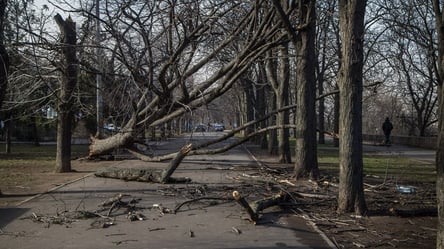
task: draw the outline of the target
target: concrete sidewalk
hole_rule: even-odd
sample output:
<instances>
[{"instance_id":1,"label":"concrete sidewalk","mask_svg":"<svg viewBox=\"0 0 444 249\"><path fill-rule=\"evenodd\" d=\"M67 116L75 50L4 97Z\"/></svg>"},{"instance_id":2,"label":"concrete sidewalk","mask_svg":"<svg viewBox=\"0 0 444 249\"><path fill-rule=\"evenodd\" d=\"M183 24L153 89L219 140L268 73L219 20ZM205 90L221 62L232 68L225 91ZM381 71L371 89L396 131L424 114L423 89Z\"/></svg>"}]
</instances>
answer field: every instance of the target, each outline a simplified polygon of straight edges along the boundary
<instances>
[{"instance_id":1,"label":"concrete sidewalk","mask_svg":"<svg viewBox=\"0 0 444 249\"><path fill-rule=\"evenodd\" d=\"M43 248L47 249L74 248L201 248L294 248L303 249L307 248L320 249L334 248L323 236L306 223L303 219L292 213L287 213L275 207L265 210L258 225L253 225L246 219L247 215L237 203L222 199L231 195L233 190L237 190L251 198L262 196L256 189L234 180L243 173L254 173L256 164L242 147L220 155L195 157L189 157L173 175L179 177L191 177L192 183L186 184L159 184L136 182L127 182L120 180L90 176L59 188L14 207L0 209L0 248ZM108 220L99 217L84 219L75 216L86 212L99 211L102 202L118 194L126 194L124 201L135 200L131 210L146 217L141 221L130 221L127 216L130 210L123 208L114 208L111 213L113 220ZM116 162L115 167L162 168L167 165L163 163L146 163L131 160ZM196 201L182 206L175 214L169 212L185 201L203 197L216 197L220 199ZM99 214L106 215L111 208L107 207ZM32 217L46 220L43 222L34 222Z\"/></svg>"}]
</instances>

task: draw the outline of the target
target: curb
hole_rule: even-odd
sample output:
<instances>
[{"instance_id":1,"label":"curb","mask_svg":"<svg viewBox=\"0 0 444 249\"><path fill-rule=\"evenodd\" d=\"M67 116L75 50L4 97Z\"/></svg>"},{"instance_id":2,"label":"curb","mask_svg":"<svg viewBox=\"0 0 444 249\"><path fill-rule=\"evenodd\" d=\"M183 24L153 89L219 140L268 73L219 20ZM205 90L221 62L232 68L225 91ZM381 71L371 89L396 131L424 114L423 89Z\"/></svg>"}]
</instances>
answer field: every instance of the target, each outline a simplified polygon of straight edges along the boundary
<instances>
[{"instance_id":1,"label":"curb","mask_svg":"<svg viewBox=\"0 0 444 249\"><path fill-rule=\"evenodd\" d=\"M95 173L90 173L88 174L83 176L79 178L66 182L52 188L42 193L37 194L26 199L17 203L15 206L20 206L32 200L44 195L52 192L68 185L84 179L93 175Z\"/></svg>"}]
</instances>

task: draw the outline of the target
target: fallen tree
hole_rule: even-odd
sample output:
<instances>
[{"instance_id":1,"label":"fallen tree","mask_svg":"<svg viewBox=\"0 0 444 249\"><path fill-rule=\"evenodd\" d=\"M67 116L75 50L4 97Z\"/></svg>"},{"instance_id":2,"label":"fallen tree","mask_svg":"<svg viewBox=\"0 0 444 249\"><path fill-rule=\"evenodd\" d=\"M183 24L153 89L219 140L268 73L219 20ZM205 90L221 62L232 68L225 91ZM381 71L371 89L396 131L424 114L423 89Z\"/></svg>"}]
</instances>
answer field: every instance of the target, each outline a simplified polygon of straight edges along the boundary
<instances>
[{"instance_id":1,"label":"fallen tree","mask_svg":"<svg viewBox=\"0 0 444 249\"><path fill-rule=\"evenodd\" d=\"M176 154L175 158L170 162L168 167L164 170L152 169L126 168L108 167L100 169L95 173L95 176L102 177L120 179L127 181L153 182L160 183L170 183L187 182L191 180L187 178L176 178L170 177L185 157L192 149L192 144L188 144L183 146L180 151Z\"/></svg>"},{"instance_id":2,"label":"fallen tree","mask_svg":"<svg viewBox=\"0 0 444 249\"><path fill-rule=\"evenodd\" d=\"M152 128L166 123L209 103L229 90L238 79L268 50L279 45L287 36L280 32L281 26L275 17L276 13L266 1L245 2L240 9L239 3L226 3L222 6L184 4L180 6L166 4L160 9L156 9L158 5L141 5L137 2L120 6L117 12L110 15L114 20L103 24L114 23L108 27L110 40L116 40L108 50L119 54L115 56L129 74L124 80L130 79L132 85L136 86L129 95L120 95L115 98L124 98L126 107L114 106L129 114L130 119L121 121L123 129L119 132L105 139L93 137L89 151L89 157L96 157L111 152L117 148L125 148L142 157L133 145L138 135L146 128ZM216 69L207 72L207 78L192 77L210 64ZM165 20L165 27L150 28L152 18ZM122 37L131 32L142 37L123 41ZM169 45L166 51L157 51L158 47L164 47L164 41ZM240 43L238 37L244 37ZM259 14L264 18L256 18ZM171 13L177 13L172 18ZM149 64L139 64L143 61ZM202 50L206 53L198 52Z\"/></svg>"}]
</instances>

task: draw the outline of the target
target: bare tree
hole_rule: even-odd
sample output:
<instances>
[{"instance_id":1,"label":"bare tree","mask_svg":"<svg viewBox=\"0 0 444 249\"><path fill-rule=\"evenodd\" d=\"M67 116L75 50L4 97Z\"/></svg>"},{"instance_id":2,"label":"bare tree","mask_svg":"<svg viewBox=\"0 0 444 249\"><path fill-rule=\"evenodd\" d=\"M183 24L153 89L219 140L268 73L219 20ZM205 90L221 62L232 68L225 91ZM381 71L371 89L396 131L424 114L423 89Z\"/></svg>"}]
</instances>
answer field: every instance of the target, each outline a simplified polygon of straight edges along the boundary
<instances>
[{"instance_id":1,"label":"bare tree","mask_svg":"<svg viewBox=\"0 0 444 249\"><path fill-rule=\"evenodd\" d=\"M339 0L339 7L340 29L342 54L340 71L338 76L338 80L340 101L340 126L339 165L340 169L339 182L338 212L342 213L347 212L354 212L361 215L367 213L367 207L364 196L363 179L362 142L362 102L363 80L363 54L364 32L364 21L366 2L358 0L347 1L345 0Z\"/></svg>"},{"instance_id":2,"label":"bare tree","mask_svg":"<svg viewBox=\"0 0 444 249\"><path fill-rule=\"evenodd\" d=\"M61 32L61 53L62 57L61 68L60 91L59 95L58 112L57 141L56 166L56 172L71 172L71 148L72 126L74 117L73 112L74 97L73 93L75 89L77 82L78 63L76 55L76 44L77 40L76 31L76 25L69 16L65 21L58 13L54 18Z\"/></svg>"},{"instance_id":3,"label":"bare tree","mask_svg":"<svg viewBox=\"0 0 444 249\"><path fill-rule=\"evenodd\" d=\"M420 5L412 2L406 2L402 1L396 2L394 1L381 3L381 7L385 10L384 20L379 23L384 24L385 30L384 34L386 42L382 44L386 46L385 53L386 59L385 68L392 68L391 89L395 88L397 92L401 95L400 102L402 101L406 107L402 114L398 114L399 122L404 122L411 127L411 135L416 135L425 136L428 130L433 124L437 122L436 113L437 100L436 93L437 85L435 71L436 64L435 43L435 31L433 27L433 13L431 3L426 2Z\"/></svg>"},{"instance_id":4,"label":"bare tree","mask_svg":"<svg viewBox=\"0 0 444 249\"><path fill-rule=\"evenodd\" d=\"M288 44L286 43L277 48L274 54L271 50L267 51L266 64L266 72L269 83L274 92L276 102L275 104L277 110L289 104L289 63ZM279 162L284 163L291 163L291 155L289 137L289 130L287 128L277 130L278 150ZM279 113L276 119L276 125L281 126L289 123L289 111Z\"/></svg>"},{"instance_id":5,"label":"bare tree","mask_svg":"<svg viewBox=\"0 0 444 249\"><path fill-rule=\"evenodd\" d=\"M295 174L296 178L309 177L317 180L319 174L317 159L317 151L316 136L316 107L315 103L316 89L315 66L316 61L315 46L316 18L316 0L305 0L300 2L299 31L299 38L295 44L297 52L296 72L297 78L297 103L296 124L297 128L296 137L296 155Z\"/></svg>"},{"instance_id":6,"label":"bare tree","mask_svg":"<svg viewBox=\"0 0 444 249\"><path fill-rule=\"evenodd\" d=\"M317 160L316 129L316 108L315 104L316 96L315 62L315 38L316 20L315 1L309 0L304 0L298 1L296 5L291 7L297 6L299 12L296 25L292 25L282 6L279 1L275 0L273 2L281 17L284 22L285 27L289 36L296 49L297 58L296 59L297 77L296 84L297 94L296 99L297 103L296 114L296 133L295 174L296 178L308 177L317 178L319 174Z\"/></svg>"},{"instance_id":7,"label":"bare tree","mask_svg":"<svg viewBox=\"0 0 444 249\"><path fill-rule=\"evenodd\" d=\"M321 97L318 102L318 118L317 126L319 131L318 134L318 144L325 144L325 133L329 128L332 133L338 132L327 126L325 118L328 112L329 107L334 110L334 107L328 106L329 101L328 97L322 97L324 93L333 91L333 87L336 83L336 77L339 65L338 50L338 42L331 42L334 41L339 40L337 33L337 1L317 1L317 17L316 48L316 61L315 65L316 69L317 91L317 95Z\"/></svg>"}]
</instances>

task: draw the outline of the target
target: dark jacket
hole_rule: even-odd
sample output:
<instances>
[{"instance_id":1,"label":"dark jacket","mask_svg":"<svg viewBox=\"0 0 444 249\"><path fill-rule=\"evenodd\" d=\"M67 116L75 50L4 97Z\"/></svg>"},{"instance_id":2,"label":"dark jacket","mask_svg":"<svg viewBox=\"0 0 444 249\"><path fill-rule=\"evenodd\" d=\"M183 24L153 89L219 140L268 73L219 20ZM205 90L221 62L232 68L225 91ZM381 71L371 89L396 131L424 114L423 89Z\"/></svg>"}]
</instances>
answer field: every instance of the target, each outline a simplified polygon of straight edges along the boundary
<instances>
[{"instance_id":1,"label":"dark jacket","mask_svg":"<svg viewBox=\"0 0 444 249\"><path fill-rule=\"evenodd\" d=\"M391 122L390 122L388 118L387 118L383 124L382 128L384 133L387 134L389 134L393 128L393 126Z\"/></svg>"}]
</instances>

